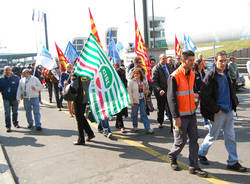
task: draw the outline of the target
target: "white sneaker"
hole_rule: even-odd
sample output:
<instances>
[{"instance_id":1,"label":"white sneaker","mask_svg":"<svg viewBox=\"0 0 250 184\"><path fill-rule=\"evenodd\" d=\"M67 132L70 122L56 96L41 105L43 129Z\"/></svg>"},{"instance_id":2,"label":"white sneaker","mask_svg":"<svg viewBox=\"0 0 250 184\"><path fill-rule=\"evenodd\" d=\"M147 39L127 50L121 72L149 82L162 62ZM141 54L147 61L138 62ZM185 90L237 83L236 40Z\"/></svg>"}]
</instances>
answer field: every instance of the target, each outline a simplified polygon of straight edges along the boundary
<instances>
[{"instance_id":1,"label":"white sneaker","mask_svg":"<svg viewBox=\"0 0 250 184\"><path fill-rule=\"evenodd\" d=\"M204 128L208 130L210 129L210 128L209 124L205 125L204 124Z\"/></svg>"},{"instance_id":2,"label":"white sneaker","mask_svg":"<svg viewBox=\"0 0 250 184\"><path fill-rule=\"evenodd\" d=\"M153 129L150 129L145 132L148 134L153 134L154 133Z\"/></svg>"},{"instance_id":3,"label":"white sneaker","mask_svg":"<svg viewBox=\"0 0 250 184\"><path fill-rule=\"evenodd\" d=\"M113 133L108 133L107 138L111 138L112 134Z\"/></svg>"}]
</instances>

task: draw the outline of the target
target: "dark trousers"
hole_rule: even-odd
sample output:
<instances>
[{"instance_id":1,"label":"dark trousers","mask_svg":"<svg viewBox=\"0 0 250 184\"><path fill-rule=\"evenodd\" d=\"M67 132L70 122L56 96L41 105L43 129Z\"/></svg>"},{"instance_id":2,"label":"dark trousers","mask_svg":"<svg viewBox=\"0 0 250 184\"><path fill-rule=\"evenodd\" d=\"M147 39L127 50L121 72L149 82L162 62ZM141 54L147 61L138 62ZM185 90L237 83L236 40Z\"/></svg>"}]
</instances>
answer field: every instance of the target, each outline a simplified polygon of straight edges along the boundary
<instances>
[{"instance_id":1,"label":"dark trousers","mask_svg":"<svg viewBox=\"0 0 250 184\"><path fill-rule=\"evenodd\" d=\"M232 85L234 89L235 91L236 89L236 79L232 79Z\"/></svg>"},{"instance_id":2,"label":"dark trousers","mask_svg":"<svg viewBox=\"0 0 250 184\"><path fill-rule=\"evenodd\" d=\"M168 105L167 101L167 99L166 95L162 95L164 96L158 96L156 97L157 103L158 112L157 113L157 119L158 123L162 124L164 121L164 112L166 111L168 112L168 116L170 121L171 126L171 130L173 128L173 124L171 112L170 114Z\"/></svg>"},{"instance_id":3,"label":"dark trousers","mask_svg":"<svg viewBox=\"0 0 250 184\"><path fill-rule=\"evenodd\" d=\"M189 138L189 158L190 166L197 168L199 168L198 163L198 152L199 146L197 142L198 141L198 137L197 124L196 115L194 114L195 115L185 116L181 117L181 126L180 128L176 127L175 126L173 131L174 135L174 143L172 148L168 155L170 159L175 158L178 156L184 147L187 141L187 135Z\"/></svg>"},{"instance_id":4,"label":"dark trousers","mask_svg":"<svg viewBox=\"0 0 250 184\"><path fill-rule=\"evenodd\" d=\"M52 84L49 79L47 79L45 80L48 87L49 99L51 103L52 101Z\"/></svg>"},{"instance_id":5,"label":"dark trousers","mask_svg":"<svg viewBox=\"0 0 250 184\"><path fill-rule=\"evenodd\" d=\"M116 126L115 124L116 128L124 128L123 118L123 114L124 115L126 110L128 109L124 108L123 110L122 108L122 111L115 115L117 116L116 121Z\"/></svg>"},{"instance_id":6,"label":"dark trousers","mask_svg":"<svg viewBox=\"0 0 250 184\"><path fill-rule=\"evenodd\" d=\"M77 122L78 134L78 142L85 142L84 135L84 130L88 136L90 136L94 135L94 134L89 124L84 115L86 107L86 104L80 103L76 101L74 101L74 106L75 114Z\"/></svg>"},{"instance_id":7,"label":"dark trousers","mask_svg":"<svg viewBox=\"0 0 250 184\"><path fill-rule=\"evenodd\" d=\"M60 100L60 95L59 97L60 90L58 84L59 83L53 83L54 89L54 94L56 99L57 107L57 108L61 108L62 106L62 102Z\"/></svg>"}]
</instances>

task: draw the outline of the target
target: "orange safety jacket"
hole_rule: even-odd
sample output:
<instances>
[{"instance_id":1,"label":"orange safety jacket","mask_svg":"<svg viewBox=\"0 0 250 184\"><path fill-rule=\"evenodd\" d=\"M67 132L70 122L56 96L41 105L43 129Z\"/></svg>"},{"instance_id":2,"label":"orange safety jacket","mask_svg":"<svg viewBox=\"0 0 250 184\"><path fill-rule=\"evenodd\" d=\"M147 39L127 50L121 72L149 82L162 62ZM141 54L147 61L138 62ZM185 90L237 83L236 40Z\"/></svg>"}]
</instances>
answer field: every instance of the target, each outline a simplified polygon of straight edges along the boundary
<instances>
[{"instance_id":1,"label":"orange safety jacket","mask_svg":"<svg viewBox=\"0 0 250 184\"><path fill-rule=\"evenodd\" d=\"M181 65L176 71L171 74L175 79L177 84L177 89L176 93L177 99L178 109L180 116L192 115L194 114L196 109L194 93L193 88L195 79L195 75L193 71L190 71L190 74L188 75L185 74L185 70Z\"/></svg>"}]
</instances>

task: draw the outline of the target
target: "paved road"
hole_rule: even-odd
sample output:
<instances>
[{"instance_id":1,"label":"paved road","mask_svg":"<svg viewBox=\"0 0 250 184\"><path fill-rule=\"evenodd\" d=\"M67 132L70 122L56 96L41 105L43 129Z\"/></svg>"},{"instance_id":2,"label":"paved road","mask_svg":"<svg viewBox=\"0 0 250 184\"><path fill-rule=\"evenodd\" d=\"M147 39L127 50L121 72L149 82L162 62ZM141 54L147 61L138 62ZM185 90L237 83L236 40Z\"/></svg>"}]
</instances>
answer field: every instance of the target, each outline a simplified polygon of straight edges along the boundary
<instances>
[{"instance_id":1,"label":"paved road","mask_svg":"<svg viewBox=\"0 0 250 184\"><path fill-rule=\"evenodd\" d=\"M88 143L84 146L73 146L72 142L77 139L76 123L75 119L70 117L66 110L60 112L55 108L55 104L44 103L41 108L43 132L32 131L26 128L27 124L23 107L21 103L19 110L19 120L21 128L16 130L14 127L12 133L6 133L4 126L4 120L2 102L1 100L0 113L0 120L1 124L0 133L0 141L4 148L16 183L25 184L52 184L56 183L67 184L84 183L82 184L101 183L111 183L109 184L128 183L144 184L151 183L157 184L168 183L205 183L249 183L250 179L250 173L238 173L225 170L227 154L221 134L219 140L212 146L208 155L208 159L211 160L211 165L204 167L211 175L209 179L203 179L193 175L190 175L186 169L188 162L188 144L184 149L179 159L181 163L183 170L178 172L172 171L169 164L166 156L171 148L173 141L170 131L170 127L167 120L163 129L159 129L156 120L156 111L150 115L151 125L155 131L155 135L146 135L142 123L138 124L141 129L138 133L131 133L132 123L130 119L125 119L125 125L128 131L126 134L122 134L114 128L114 121L109 122L115 135L111 140L106 138L97 132L96 125L92 124L96 137L93 141ZM249 90L244 90L238 93L240 104L238 114L238 119L235 123L238 145L238 152L241 164L249 168L250 166L250 123L249 119L250 115L250 111ZM207 132L202 125L200 114L198 112L199 143L201 143ZM42 92L43 102L48 101L47 92Z\"/></svg>"}]
</instances>

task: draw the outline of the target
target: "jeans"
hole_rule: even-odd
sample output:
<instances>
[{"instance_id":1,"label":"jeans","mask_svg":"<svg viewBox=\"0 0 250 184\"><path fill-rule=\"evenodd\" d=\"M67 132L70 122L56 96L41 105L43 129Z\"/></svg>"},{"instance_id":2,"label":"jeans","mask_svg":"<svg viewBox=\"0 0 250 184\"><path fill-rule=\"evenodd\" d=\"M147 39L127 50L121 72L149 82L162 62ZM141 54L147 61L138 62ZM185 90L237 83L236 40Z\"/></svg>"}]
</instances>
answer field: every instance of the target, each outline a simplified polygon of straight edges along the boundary
<instances>
[{"instance_id":1,"label":"jeans","mask_svg":"<svg viewBox=\"0 0 250 184\"><path fill-rule=\"evenodd\" d=\"M18 118L18 101L16 100L11 100L3 99L4 107L5 114L5 118L6 128L10 128L11 126L11 114L10 116L11 110L11 106L12 108L12 121L14 125L18 125L17 116Z\"/></svg>"},{"instance_id":2,"label":"jeans","mask_svg":"<svg viewBox=\"0 0 250 184\"><path fill-rule=\"evenodd\" d=\"M217 138L219 134L221 129L223 130L224 140L225 146L229 155L227 161L228 165L232 165L238 162L238 158L236 148L236 144L234 126L233 113L231 110L231 112L219 114L215 114L214 117L214 122L211 123L211 127L201 146L199 150L199 155L204 156L208 153L208 150Z\"/></svg>"},{"instance_id":3,"label":"jeans","mask_svg":"<svg viewBox=\"0 0 250 184\"><path fill-rule=\"evenodd\" d=\"M106 119L101 121L100 123L103 129L105 135L108 135L108 133L112 133L111 132L109 124L108 118Z\"/></svg>"},{"instance_id":4,"label":"jeans","mask_svg":"<svg viewBox=\"0 0 250 184\"><path fill-rule=\"evenodd\" d=\"M34 98L24 98L24 108L26 112L26 118L28 122L29 125L33 125L32 111L33 109L33 113L35 121L35 126L37 127L41 127L40 116L41 118L40 114L40 110L39 99L38 97Z\"/></svg>"},{"instance_id":5,"label":"jeans","mask_svg":"<svg viewBox=\"0 0 250 184\"><path fill-rule=\"evenodd\" d=\"M143 120L144 128L148 131L150 129L150 125L149 120L146 113L146 108L144 100L144 98L139 100L139 104L134 104L133 108L132 106L131 116L133 123L133 127L136 128L138 127L138 111L140 107L140 115L142 122Z\"/></svg>"}]
</instances>

